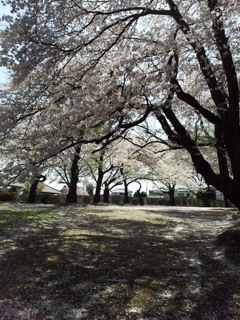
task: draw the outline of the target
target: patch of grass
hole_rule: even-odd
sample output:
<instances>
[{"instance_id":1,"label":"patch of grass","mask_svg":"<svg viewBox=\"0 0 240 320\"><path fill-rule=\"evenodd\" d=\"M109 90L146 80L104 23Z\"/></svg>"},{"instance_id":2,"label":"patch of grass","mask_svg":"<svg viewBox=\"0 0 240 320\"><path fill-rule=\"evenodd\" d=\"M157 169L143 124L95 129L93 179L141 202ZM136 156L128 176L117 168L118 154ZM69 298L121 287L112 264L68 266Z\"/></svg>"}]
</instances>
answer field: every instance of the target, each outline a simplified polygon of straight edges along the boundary
<instances>
[{"instance_id":1,"label":"patch of grass","mask_svg":"<svg viewBox=\"0 0 240 320\"><path fill-rule=\"evenodd\" d=\"M20 226L25 225L30 223L36 221L48 220L52 218L54 214L54 212L48 211L26 210L0 210L0 229L12 228L22 225Z\"/></svg>"}]
</instances>

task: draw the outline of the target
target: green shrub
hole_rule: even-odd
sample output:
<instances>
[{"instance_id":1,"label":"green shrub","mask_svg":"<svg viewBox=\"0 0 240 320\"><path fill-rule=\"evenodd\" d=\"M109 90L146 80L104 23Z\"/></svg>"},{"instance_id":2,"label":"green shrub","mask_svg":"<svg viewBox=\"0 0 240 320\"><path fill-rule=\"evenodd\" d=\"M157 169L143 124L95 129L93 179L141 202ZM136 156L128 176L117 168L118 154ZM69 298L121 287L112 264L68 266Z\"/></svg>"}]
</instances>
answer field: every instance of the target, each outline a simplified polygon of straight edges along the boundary
<instances>
[{"instance_id":1,"label":"green shrub","mask_svg":"<svg viewBox=\"0 0 240 320\"><path fill-rule=\"evenodd\" d=\"M66 199L67 198L63 195L60 195L44 193L39 193L37 196L37 202L43 203L46 204L60 204L65 203Z\"/></svg>"}]
</instances>

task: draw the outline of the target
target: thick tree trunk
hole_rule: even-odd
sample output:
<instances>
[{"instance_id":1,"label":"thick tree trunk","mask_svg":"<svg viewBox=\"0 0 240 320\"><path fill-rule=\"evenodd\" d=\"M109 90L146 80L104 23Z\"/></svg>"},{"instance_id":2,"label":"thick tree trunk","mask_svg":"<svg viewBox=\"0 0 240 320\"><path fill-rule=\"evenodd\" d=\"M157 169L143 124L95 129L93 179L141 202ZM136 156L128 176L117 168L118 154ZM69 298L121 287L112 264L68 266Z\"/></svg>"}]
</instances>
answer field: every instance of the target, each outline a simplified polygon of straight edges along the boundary
<instances>
[{"instance_id":1,"label":"thick tree trunk","mask_svg":"<svg viewBox=\"0 0 240 320\"><path fill-rule=\"evenodd\" d=\"M128 188L128 184L125 178L125 176L124 171L122 166L120 169L120 172L123 179L124 189L124 204L128 204L129 202Z\"/></svg>"},{"instance_id":2,"label":"thick tree trunk","mask_svg":"<svg viewBox=\"0 0 240 320\"><path fill-rule=\"evenodd\" d=\"M100 163L98 170L98 177L97 181L96 188L93 200L93 204L96 204L100 202L101 198L101 190L103 178L104 174L102 169L102 165Z\"/></svg>"},{"instance_id":3,"label":"thick tree trunk","mask_svg":"<svg viewBox=\"0 0 240 320\"><path fill-rule=\"evenodd\" d=\"M69 191L66 198L66 203L77 203L77 187L79 170L78 163L79 163L81 147L79 145L75 150L75 154L72 163L71 172L71 176L69 186Z\"/></svg>"},{"instance_id":4,"label":"thick tree trunk","mask_svg":"<svg viewBox=\"0 0 240 320\"><path fill-rule=\"evenodd\" d=\"M106 182L103 195L103 202L105 203L109 203L109 201L110 193L108 184Z\"/></svg>"},{"instance_id":5,"label":"thick tree trunk","mask_svg":"<svg viewBox=\"0 0 240 320\"><path fill-rule=\"evenodd\" d=\"M175 195L175 188L170 188L168 192L170 199L170 205L172 206L176 206Z\"/></svg>"},{"instance_id":6,"label":"thick tree trunk","mask_svg":"<svg viewBox=\"0 0 240 320\"><path fill-rule=\"evenodd\" d=\"M139 200L139 205L144 205L144 200L142 195L140 191L141 191L141 185L138 181L139 187L139 188L136 193L137 196Z\"/></svg>"},{"instance_id":7,"label":"thick tree trunk","mask_svg":"<svg viewBox=\"0 0 240 320\"><path fill-rule=\"evenodd\" d=\"M220 175L224 177L225 180L230 180L227 158L225 145L223 139L222 132L219 127L215 126L215 133L216 143L218 162ZM227 207L229 207L229 203L227 195L227 186L224 187L226 188L223 192L224 200L226 208Z\"/></svg>"},{"instance_id":8,"label":"thick tree trunk","mask_svg":"<svg viewBox=\"0 0 240 320\"><path fill-rule=\"evenodd\" d=\"M240 180L235 178L239 176L240 166L240 154L237 162L237 157L232 157L231 162L234 162L233 178L228 178L220 174L220 175L214 172L210 164L203 156L200 150L196 144L191 138L188 134L186 130L179 121L175 115L170 108L163 108L166 117L162 114L156 113L156 116L165 132L168 136L170 140L178 144L183 146L189 153L191 157L197 172L203 176L207 184L214 186L218 190L222 192L226 198L230 200L239 210L240 208ZM232 141L228 140L228 144L232 144L231 149L228 145L227 151L234 148L235 141L233 136ZM176 132L172 130L167 121L167 119L171 122L174 127ZM229 157L232 155L228 152ZM240 143L240 137L239 140Z\"/></svg>"},{"instance_id":9,"label":"thick tree trunk","mask_svg":"<svg viewBox=\"0 0 240 320\"><path fill-rule=\"evenodd\" d=\"M124 182L124 204L128 204L129 202L128 187L127 181L124 179L123 184Z\"/></svg>"},{"instance_id":10,"label":"thick tree trunk","mask_svg":"<svg viewBox=\"0 0 240 320\"><path fill-rule=\"evenodd\" d=\"M144 199L140 192L138 194L139 200L139 204L143 206L144 204Z\"/></svg>"},{"instance_id":11,"label":"thick tree trunk","mask_svg":"<svg viewBox=\"0 0 240 320\"><path fill-rule=\"evenodd\" d=\"M195 152L190 149L190 153L194 164L197 171L199 173L204 177L206 183L213 186L224 194L225 199L229 199L239 210L240 208L240 196L239 198L240 190L240 185L239 181L236 181L236 179L227 178L221 175L216 175L218 174L214 173L210 165L203 157L200 153L196 153L196 150Z\"/></svg>"},{"instance_id":12,"label":"thick tree trunk","mask_svg":"<svg viewBox=\"0 0 240 320\"><path fill-rule=\"evenodd\" d=\"M212 102L215 109L213 112L200 103L198 99L189 93L184 91L177 79L179 67L179 58L176 53L174 57L170 57L167 64L175 69L172 73L171 85L168 96L161 110L157 110L156 115L164 130L170 140L184 147L190 154L197 172L201 174L204 178L206 183L213 186L224 194L225 199L229 199L240 210L240 137L239 114L239 87L237 74L230 46L228 42L228 38L225 33L223 21L221 17L221 9L218 5L218 1L208 1L208 5L211 12L218 9L218 15L212 15L212 33L222 61L222 70L225 75L228 95L219 81L210 63L210 57L205 49L199 41L192 41L192 37L188 37L190 27L181 15L180 11L173 1L168 1L171 9L175 11L174 18L178 25L181 29L192 48L195 52L199 67L208 87ZM203 156L197 142L192 139L185 127L179 120L172 107L174 94L179 99L190 106L194 110L198 112L206 119L218 129L216 137L218 143L219 134L221 135L221 139L224 143L224 149L227 155L231 168L231 177L228 177L225 170L219 174L215 172L207 160Z\"/></svg>"},{"instance_id":13,"label":"thick tree trunk","mask_svg":"<svg viewBox=\"0 0 240 320\"><path fill-rule=\"evenodd\" d=\"M36 203L36 201L37 187L39 182L44 182L46 180L46 176L40 175L39 177L38 175L32 184L30 188L29 194L28 196L27 203Z\"/></svg>"},{"instance_id":14,"label":"thick tree trunk","mask_svg":"<svg viewBox=\"0 0 240 320\"><path fill-rule=\"evenodd\" d=\"M225 206L226 208L230 207L229 201L227 197L224 195L224 200Z\"/></svg>"},{"instance_id":15,"label":"thick tree trunk","mask_svg":"<svg viewBox=\"0 0 240 320\"><path fill-rule=\"evenodd\" d=\"M27 202L30 203L36 203L36 199L37 187L39 181L37 180L35 180L31 185L29 193Z\"/></svg>"}]
</instances>

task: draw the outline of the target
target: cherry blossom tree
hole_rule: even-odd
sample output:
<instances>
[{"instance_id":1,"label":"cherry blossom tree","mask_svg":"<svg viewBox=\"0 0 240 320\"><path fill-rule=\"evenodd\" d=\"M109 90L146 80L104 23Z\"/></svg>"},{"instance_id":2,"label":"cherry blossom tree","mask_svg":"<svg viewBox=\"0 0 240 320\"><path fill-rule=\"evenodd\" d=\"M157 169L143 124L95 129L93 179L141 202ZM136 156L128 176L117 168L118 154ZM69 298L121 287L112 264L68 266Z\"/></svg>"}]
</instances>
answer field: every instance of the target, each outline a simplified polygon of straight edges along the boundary
<instances>
[{"instance_id":1,"label":"cherry blossom tree","mask_svg":"<svg viewBox=\"0 0 240 320\"><path fill-rule=\"evenodd\" d=\"M115 147L115 158L118 159L121 177L121 181L124 187L124 204L129 204L129 194L128 189L131 184L135 183L139 183L139 193L141 189L141 185L140 181L144 180L149 179L147 168L143 164L138 158L138 152L139 144L136 143L136 135L130 131L124 138L117 142L117 144Z\"/></svg>"},{"instance_id":2,"label":"cherry blossom tree","mask_svg":"<svg viewBox=\"0 0 240 320\"><path fill-rule=\"evenodd\" d=\"M155 185L155 187L169 194L170 202L172 206L176 206L175 197L175 191L178 189L183 187L188 189L189 191L193 191L197 186L192 178L193 169L193 165L189 157L186 153L186 151L177 149L177 150L170 149L166 150L166 146L159 143L154 145L151 145L143 149L139 153L139 158L148 169L149 180L152 180Z\"/></svg>"},{"instance_id":3,"label":"cherry blossom tree","mask_svg":"<svg viewBox=\"0 0 240 320\"><path fill-rule=\"evenodd\" d=\"M49 168L51 179L51 181L56 181L67 184L68 190L66 199L66 203L77 203L77 188L78 182L86 178L89 174L86 162L86 158L89 157L88 150L88 145L78 145L66 150L55 157L51 159L50 163Z\"/></svg>"},{"instance_id":4,"label":"cherry blossom tree","mask_svg":"<svg viewBox=\"0 0 240 320\"><path fill-rule=\"evenodd\" d=\"M74 154L71 165L70 173L69 190L67 194L66 201L66 203L76 203L77 201L77 185L79 178L79 162L80 158L81 146L79 145L74 148Z\"/></svg>"},{"instance_id":5,"label":"cherry blossom tree","mask_svg":"<svg viewBox=\"0 0 240 320\"><path fill-rule=\"evenodd\" d=\"M39 117L51 136L59 137L56 153L71 145L65 137L70 135L75 144L79 143L79 130L83 128L92 128L103 123L110 118L117 119L118 123L114 129L115 133L137 124L153 113L161 125L169 140L185 148L189 153L198 173L204 176L206 182L224 193L236 206L240 209L240 161L239 94L238 75L239 71L238 54L239 33L237 29L239 18L238 5L236 1L208 0L204 1L194 0L190 2L177 0L89 1L71 0L47 1L1 0L10 5L15 16L5 18L9 26L5 30L2 42L1 63L12 70L13 82L17 91L11 93L14 118L20 119L31 116ZM220 171L216 172L205 156L188 120L196 122L200 117L213 127L216 151L215 156L219 164Z\"/></svg>"},{"instance_id":6,"label":"cherry blossom tree","mask_svg":"<svg viewBox=\"0 0 240 320\"><path fill-rule=\"evenodd\" d=\"M95 155L94 160L97 165L97 171L95 176L93 172L93 177L96 182L96 187L94 196L93 200L93 204L96 204L100 202L101 190L102 187L104 183L104 176L106 176L106 174L111 173L114 168L115 170L115 166L114 164L109 157L106 151L106 149L102 149L99 153L98 155ZM105 188L105 192L107 192L108 188L106 188L108 184L106 181Z\"/></svg>"},{"instance_id":7,"label":"cherry blossom tree","mask_svg":"<svg viewBox=\"0 0 240 320\"><path fill-rule=\"evenodd\" d=\"M88 157L87 163L92 177L96 184L95 193L93 203L97 203L100 202L101 191L103 191L103 202L109 203L110 191L115 187L123 184L125 192L124 199L125 204L129 203L128 194L128 186L132 183L146 178L147 170L144 170L142 163L137 158L136 147L132 143L128 141L127 136L126 136L111 142L108 146L98 145L88 146L90 151L92 147L92 155Z\"/></svg>"},{"instance_id":8,"label":"cherry blossom tree","mask_svg":"<svg viewBox=\"0 0 240 320\"><path fill-rule=\"evenodd\" d=\"M116 144L111 143L104 147L104 145L93 146L94 148L92 152L92 155L88 162L90 172L92 177L96 183L95 194L94 193L93 203L96 204L100 202L102 189L104 189L103 196L103 202L108 203L109 201L110 190L116 186L122 184L121 166L121 162L122 156L119 160L116 150Z\"/></svg>"},{"instance_id":9,"label":"cherry blossom tree","mask_svg":"<svg viewBox=\"0 0 240 320\"><path fill-rule=\"evenodd\" d=\"M32 183L30 187L29 193L27 201L29 203L34 203L36 202L36 198L37 190L39 183L43 183L46 179L46 176L44 175L39 175L34 177L34 181Z\"/></svg>"}]
</instances>

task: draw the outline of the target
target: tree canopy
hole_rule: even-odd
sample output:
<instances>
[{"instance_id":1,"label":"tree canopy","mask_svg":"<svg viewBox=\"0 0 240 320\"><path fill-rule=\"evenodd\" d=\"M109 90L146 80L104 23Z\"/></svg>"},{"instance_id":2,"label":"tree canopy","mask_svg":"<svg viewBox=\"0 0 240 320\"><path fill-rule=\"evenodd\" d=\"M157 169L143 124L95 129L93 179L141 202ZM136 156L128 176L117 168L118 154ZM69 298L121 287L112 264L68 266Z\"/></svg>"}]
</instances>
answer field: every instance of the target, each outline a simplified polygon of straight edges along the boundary
<instances>
[{"instance_id":1,"label":"tree canopy","mask_svg":"<svg viewBox=\"0 0 240 320\"><path fill-rule=\"evenodd\" d=\"M103 142L105 137L116 137L129 128L140 123L150 115L154 115L170 141L186 149L189 153L197 171L204 176L206 182L224 193L236 206L240 209L240 160L239 95L239 54L238 50L239 36L239 13L237 1L203 0L183 1L177 0L99 1L69 0L49 1L1 0L11 6L13 16L4 18L8 24L1 36L1 64L12 70L12 85L9 91L4 93L6 101L2 116L8 117L11 129L1 128L10 135L12 128L32 119L41 129L37 147L50 155L61 151L71 146L88 141ZM211 143L218 166L217 170L206 157L202 148L206 130L213 132ZM114 120L114 124L102 137L96 129L102 127L108 119ZM53 151L48 145L54 145Z\"/></svg>"}]
</instances>

